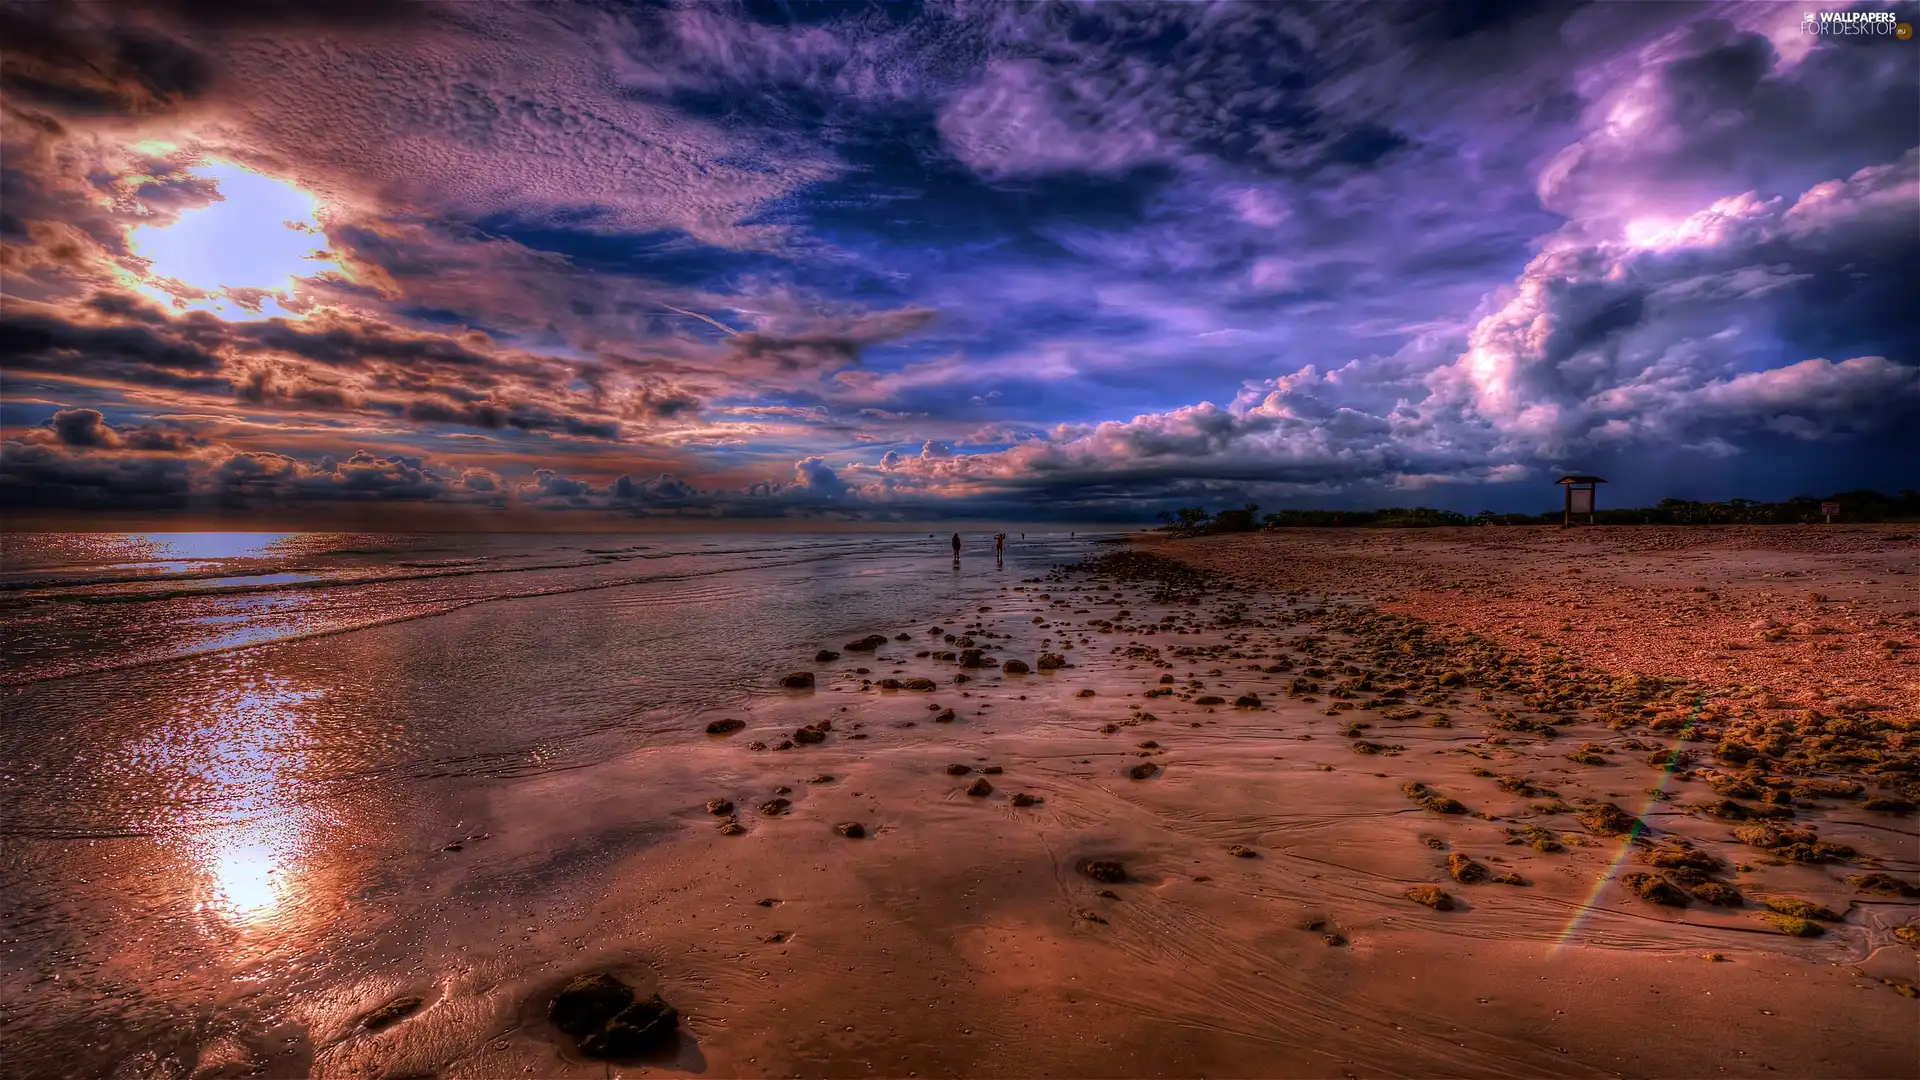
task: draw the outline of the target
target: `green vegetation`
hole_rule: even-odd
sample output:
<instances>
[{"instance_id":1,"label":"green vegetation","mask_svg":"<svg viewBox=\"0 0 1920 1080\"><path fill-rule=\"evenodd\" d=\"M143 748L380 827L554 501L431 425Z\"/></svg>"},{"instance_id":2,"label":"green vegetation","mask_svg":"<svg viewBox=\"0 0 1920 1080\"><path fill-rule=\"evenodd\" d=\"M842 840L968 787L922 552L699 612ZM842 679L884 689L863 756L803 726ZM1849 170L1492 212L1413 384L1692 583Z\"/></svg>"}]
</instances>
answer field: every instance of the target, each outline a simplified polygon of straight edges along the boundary
<instances>
[{"instance_id":1,"label":"green vegetation","mask_svg":"<svg viewBox=\"0 0 1920 1080\"><path fill-rule=\"evenodd\" d=\"M1775 503L1739 498L1716 503L1667 498L1650 507L1599 509L1594 516L1594 523L1612 525L1643 524L1681 525L1814 523L1822 521L1821 502L1840 503L1839 522L1920 522L1920 491L1907 489L1891 496L1874 490L1842 492L1822 498L1803 495ZM1260 515L1258 504L1247 503L1240 507L1213 512L1197 506L1161 512L1159 517L1165 530L1181 534L1251 531L1260 528L1365 527L1384 528L1415 528L1444 526L1560 524L1564 508L1556 507L1540 514L1480 512L1474 515L1425 507L1352 510L1284 509Z\"/></svg>"}]
</instances>

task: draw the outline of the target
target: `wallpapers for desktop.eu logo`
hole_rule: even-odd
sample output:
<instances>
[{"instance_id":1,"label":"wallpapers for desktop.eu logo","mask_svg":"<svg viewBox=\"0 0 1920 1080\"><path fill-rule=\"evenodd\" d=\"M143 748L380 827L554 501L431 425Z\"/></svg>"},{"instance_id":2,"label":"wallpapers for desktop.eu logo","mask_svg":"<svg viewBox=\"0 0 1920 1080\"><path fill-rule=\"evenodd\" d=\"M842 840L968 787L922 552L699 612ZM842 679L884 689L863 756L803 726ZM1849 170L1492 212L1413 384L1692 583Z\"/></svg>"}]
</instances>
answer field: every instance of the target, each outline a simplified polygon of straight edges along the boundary
<instances>
[{"instance_id":1,"label":"wallpapers for desktop.eu logo","mask_svg":"<svg viewBox=\"0 0 1920 1080\"><path fill-rule=\"evenodd\" d=\"M1803 32L1814 35L1875 36L1893 37L1903 41L1911 39L1912 31L1910 24L1900 22L1893 12L1836 11L1804 12L1802 23Z\"/></svg>"}]
</instances>

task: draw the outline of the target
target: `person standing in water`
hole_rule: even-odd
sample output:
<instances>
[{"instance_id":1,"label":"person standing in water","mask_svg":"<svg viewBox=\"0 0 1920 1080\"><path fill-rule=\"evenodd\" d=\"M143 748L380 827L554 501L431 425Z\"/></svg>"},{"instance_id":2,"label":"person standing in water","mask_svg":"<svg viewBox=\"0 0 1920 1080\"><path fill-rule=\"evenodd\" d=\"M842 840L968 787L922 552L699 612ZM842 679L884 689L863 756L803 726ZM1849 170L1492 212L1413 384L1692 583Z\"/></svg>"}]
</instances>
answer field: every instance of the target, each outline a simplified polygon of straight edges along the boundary
<instances>
[{"instance_id":1,"label":"person standing in water","mask_svg":"<svg viewBox=\"0 0 1920 1080\"><path fill-rule=\"evenodd\" d=\"M952 535L951 543L954 560L959 560L961 549L961 538L957 532Z\"/></svg>"},{"instance_id":2,"label":"person standing in water","mask_svg":"<svg viewBox=\"0 0 1920 1080\"><path fill-rule=\"evenodd\" d=\"M996 534L995 541L995 550L997 556L1003 553L1005 544L1006 537L1005 533Z\"/></svg>"}]
</instances>

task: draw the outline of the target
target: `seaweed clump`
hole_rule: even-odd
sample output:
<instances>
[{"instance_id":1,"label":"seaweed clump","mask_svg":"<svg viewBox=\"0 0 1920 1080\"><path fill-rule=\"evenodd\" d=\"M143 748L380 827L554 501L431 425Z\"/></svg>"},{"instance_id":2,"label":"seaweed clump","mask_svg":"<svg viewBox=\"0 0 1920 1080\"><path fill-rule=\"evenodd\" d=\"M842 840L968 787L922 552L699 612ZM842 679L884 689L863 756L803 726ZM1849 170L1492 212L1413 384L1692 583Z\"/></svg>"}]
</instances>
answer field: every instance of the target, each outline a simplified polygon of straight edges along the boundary
<instances>
[{"instance_id":1,"label":"seaweed clump","mask_svg":"<svg viewBox=\"0 0 1920 1080\"><path fill-rule=\"evenodd\" d=\"M1577 820L1591 832L1606 836L1636 836L1646 831L1644 822L1611 803L1601 802L1583 809L1575 815Z\"/></svg>"},{"instance_id":2,"label":"seaweed clump","mask_svg":"<svg viewBox=\"0 0 1920 1080\"><path fill-rule=\"evenodd\" d=\"M1812 829L1779 829L1764 825L1747 825L1734 829L1735 836L1741 843L1768 851L1771 855L1785 860L1804 863L1846 862L1857 854L1853 848L1844 844L1821 841Z\"/></svg>"},{"instance_id":3,"label":"seaweed clump","mask_svg":"<svg viewBox=\"0 0 1920 1080\"><path fill-rule=\"evenodd\" d=\"M1646 901L1666 906L1686 906L1688 902L1687 894L1662 876L1637 871L1621 875L1618 880L1626 888L1635 895Z\"/></svg>"},{"instance_id":4,"label":"seaweed clump","mask_svg":"<svg viewBox=\"0 0 1920 1080\"><path fill-rule=\"evenodd\" d=\"M1770 911L1782 915L1828 922L1838 922L1842 917L1829 909L1809 901L1793 897L1777 896L1769 896L1761 900L1762 905Z\"/></svg>"},{"instance_id":5,"label":"seaweed clump","mask_svg":"<svg viewBox=\"0 0 1920 1080\"><path fill-rule=\"evenodd\" d=\"M1553 832L1539 826L1529 825L1519 829L1507 829L1508 838L1505 842L1510 845L1525 845L1543 853L1556 853L1566 850L1564 845Z\"/></svg>"},{"instance_id":6,"label":"seaweed clump","mask_svg":"<svg viewBox=\"0 0 1920 1080\"><path fill-rule=\"evenodd\" d=\"M1484 882L1488 876L1488 868L1465 854L1455 852L1449 855L1447 862L1448 872L1453 879L1463 884L1472 884Z\"/></svg>"},{"instance_id":7,"label":"seaweed clump","mask_svg":"<svg viewBox=\"0 0 1920 1080\"><path fill-rule=\"evenodd\" d=\"M1415 781L1407 781L1402 788L1404 794L1426 808L1438 813L1449 814L1464 814L1468 812L1467 808L1455 799L1440 794L1423 783Z\"/></svg>"},{"instance_id":8,"label":"seaweed clump","mask_svg":"<svg viewBox=\"0 0 1920 1080\"><path fill-rule=\"evenodd\" d=\"M1920 896L1920 889L1886 873L1877 872L1869 874L1850 876L1845 880L1860 891L1895 897L1909 897Z\"/></svg>"}]
</instances>

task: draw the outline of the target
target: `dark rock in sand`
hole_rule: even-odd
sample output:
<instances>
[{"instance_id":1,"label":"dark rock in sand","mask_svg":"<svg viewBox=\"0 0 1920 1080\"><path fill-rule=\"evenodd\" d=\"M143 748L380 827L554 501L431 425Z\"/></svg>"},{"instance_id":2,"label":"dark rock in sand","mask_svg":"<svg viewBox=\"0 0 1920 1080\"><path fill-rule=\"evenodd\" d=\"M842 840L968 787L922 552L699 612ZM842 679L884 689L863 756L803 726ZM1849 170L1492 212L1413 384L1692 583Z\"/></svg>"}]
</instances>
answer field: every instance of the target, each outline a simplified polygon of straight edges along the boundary
<instances>
[{"instance_id":1,"label":"dark rock in sand","mask_svg":"<svg viewBox=\"0 0 1920 1080\"><path fill-rule=\"evenodd\" d=\"M977 797L983 797L991 794L994 789L990 783L983 778L976 778L966 789L966 795Z\"/></svg>"},{"instance_id":2,"label":"dark rock in sand","mask_svg":"<svg viewBox=\"0 0 1920 1080\"><path fill-rule=\"evenodd\" d=\"M1260 699L1254 695L1249 694L1238 697L1234 702L1235 707L1253 709L1261 707L1262 703Z\"/></svg>"},{"instance_id":3,"label":"dark rock in sand","mask_svg":"<svg viewBox=\"0 0 1920 1080\"><path fill-rule=\"evenodd\" d=\"M634 998L631 988L614 976L602 972L576 976L562 988L549 1005L548 1018L557 1029L580 1041L605 1028L608 1022L632 1005Z\"/></svg>"},{"instance_id":4,"label":"dark rock in sand","mask_svg":"<svg viewBox=\"0 0 1920 1080\"><path fill-rule=\"evenodd\" d=\"M882 689L893 690L897 690L901 689L903 684L899 679L890 677L880 681L879 685Z\"/></svg>"},{"instance_id":5,"label":"dark rock in sand","mask_svg":"<svg viewBox=\"0 0 1920 1080\"><path fill-rule=\"evenodd\" d=\"M842 822L835 825L835 830L844 837L852 839L861 839L867 835L863 825L857 822Z\"/></svg>"},{"instance_id":6,"label":"dark rock in sand","mask_svg":"<svg viewBox=\"0 0 1920 1080\"><path fill-rule=\"evenodd\" d=\"M1010 801L1014 807L1029 807L1045 801L1040 798L1024 792L1012 794Z\"/></svg>"},{"instance_id":7,"label":"dark rock in sand","mask_svg":"<svg viewBox=\"0 0 1920 1080\"><path fill-rule=\"evenodd\" d=\"M678 1011L665 1002L657 994L629 1006L607 1022L603 1028L582 1038L579 1043L580 1052L590 1057L605 1059L627 1059L661 1049L674 1039L678 1021Z\"/></svg>"},{"instance_id":8,"label":"dark rock in sand","mask_svg":"<svg viewBox=\"0 0 1920 1080\"><path fill-rule=\"evenodd\" d=\"M1423 885L1410 888L1405 894L1408 899L1440 911L1452 911L1454 906L1452 898L1445 892L1431 885Z\"/></svg>"},{"instance_id":9,"label":"dark rock in sand","mask_svg":"<svg viewBox=\"0 0 1920 1080\"><path fill-rule=\"evenodd\" d=\"M420 997L406 996L391 1000L364 1016L360 1024L369 1031L380 1031L399 1023L419 1010L424 1003Z\"/></svg>"},{"instance_id":10,"label":"dark rock in sand","mask_svg":"<svg viewBox=\"0 0 1920 1080\"><path fill-rule=\"evenodd\" d=\"M921 692L931 692L938 688L933 679L922 677L916 677L904 680L901 685L905 690Z\"/></svg>"},{"instance_id":11,"label":"dark rock in sand","mask_svg":"<svg viewBox=\"0 0 1920 1080\"><path fill-rule=\"evenodd\" d=\"M744 835L747 830L735 817L730 817L720 824L719 831L724 835L733 836Z\"/></svg>"},{"instance_id":12,"label":"dark rock in sand","mask_svg":"<svg viewBox=\"0 0 1920 1080\"><path fill-rule=\"evenodd\" d=\"M1013 659L1005 662L1002 667L1003 673L1011 675L1029 673L1030 668L1023 660Z\"/></svg>"},{"instance_id":13,"label":"dark rock in sand","mask_svg":"<svg viewBox=\"0 0 1920 1080\"><path fill-rule=\"evenodd\" d=\"M883 635L876 635L868 636L858 640L846 643L843 647L846 651L873 651L887 643L887 638Z\"/></svg>"},{"instance_id":14,"label":"dark rock in sand","mask_svg":"<svg viewBox=\"0 0 1920 1080\"><path fill-rule=\"evenodd\" d=\"M810 725L796 730L793 735L793 740L800 744L816 744L824 742L826 735L826 729Z\"/></svg>"},{"instance_id":15,"label":"dark rock in sand","mask_svg":"<svg viewBox=\"0 0 1920 1080\"><path fill-rule=\"evenodd\" d=\"M1252 849L1241 845L1233 845L1227 849L1229 854L1239 858L1243 858L1250 859L1258 857L1258 853Z\"/></svg>"},{"instance_id":16,"label":"dark rock in sand","mask_svg":"<svg viewBox=\"0 0 1920 1080\"><path fill-rule=\"evenodd\" d=\"M716 816L726 816L732 814L734 810L734 804L729 800L722 798L710 799L705 805L708 812Z\"/></svg>"},{"instance_id":17,"label":"dark rock in sand","mask_svg":"<svg viewBox=\"0 0 1920 1080\"><path fill-rule=\"evenodd\" d=\"M944 723L952 723L956 718L956 714L953 709L949 708L943 710L934 717L935 722Z\"/></svg>"},{"instance_id":18,"label":"dark rock in sand","mask_svg":"<svg viewBox=\"0 0 1920 1080\"><path fill-rule=\"evenodd\" d=\"M783 677L781 684L785 689L812 689L815 685L815 677L812 672L792 672Z\"/></svg>"},{"instance_id":19,"label":"dark rock in sand","mask_svg":"<svg viewBox=\"0 0 1920 1080\"><path fill-rule=\"evenodd\" d=\"M708 734L721 735L731 734L744 729L746 723L738 719L729 718L712 721L708 724L705 729Z\"/></svg>"},{"instance_id":20,"label":"dark rock in sand","mask_svg":"<svg viewBox=\"0 0 1920 1080\"><path fill-rule=\"evenodd\" d=\"M1042 671L1059 669L1067 666L1066 659L1061 654L1052 652L1043 652L1039 657L1036 665L1038 669Z\"/></svg>"},{"instance_id":21,"label":"dark rock in sand","mask_svg":"<svg viewBox=\"0 0 1920 1080\"><path fill-rule=\"evenodd\" d=\"M1108 920L1096 913L1085 909L1076 912L1076 916L1082 920L1098 924L1107 924Z\"/></svg>"},{"instance_id":22,"label":"dark rock in sand","mask_svg":"<svg viewBox=\"0 0 1920 1080\"><path fill-rule=\"evenodd\" d=\"M1195 699L1195 704L1205 706L1213 706L1220 705L1225 703L1225 698L1214 695L1205 695Z\"/></svg>"},{"instance_id":23,"label":"dark rock in sand","mask_svg":"<svg viewBox=\"0 0 1920 1080\"><path fill-rule=\"evenodd\" d=\"M777 816L785 813L791 808L791 801L785 798L774 798L762 804L759 809L762 814L770 816Z\"/></svg>"},{"instance_id":24,"label":"dark rock in sand","mask_svg":"<svg viewBox=\"0 0 1920 1080\"><path fill-rule=\"evenodd\" d=\"M807 782L811 784L821 784L834 782L835 778L832 774L819 774L810 778Z\"/></svg>"},{"instance_id":25,"label":"dark rock in sand","mask_svg":"<svg viewBox=\"0 0 1920 1080\"><path fill-rule=\"evenodd\" d=\"M996 765L983 766L980 771L984 774L989 775L998 775L1004 772L1003 767Z\"/></svg>"},{"instance_id":26,"label":"dark rock in sand","mask_svg":"<svg viewBox=\"0 0 1920 1080\"><path fill-rule=\"evenodd\" d=\"M903 642L912 640L911 635L904 632L895 635L894 640Z\"/></svg>"},{"instance_id":27,"label":"dark rock in sand","mask_svg":"<svg viewBox=\"0 0 1920 1080\"><path fill-rule=\"evenodd\" d=\"M964 764L955 763L947 766L946 771L949 775L958 776L966 775L972 771L972 767Z\"/></svg>"},{"instance_id":28,"label":"dark rock in sand","mask_svg":"<svg viewBox=\"0 0 1920 1080\"><path fill-rule=\"evenodd\" d=\"M796 744L790 739L781 741L772 748L777 751L783 751L793 749Z\"/></svg>"},{"instance_id":29,"label":"dark rock in sand","mask_svg":"<svg viewBox=\"0 0 1920 1080\"><path fill-rule=\"evenodd\" d=\"M1135 780L1142 780L1150 778L1159 771L1159 767L1151 762L1142 762L1131 767L1128 771L1128 775Z\"/></svg>"},{"instance_id":30,"label":"dark rock in sand","mask_svg":"<svg viewBox=\"0 0 1920 1080\"><path fill-rule=\"evenodd\" d=\"M839 660L841 653L832 650L822 649L817 652L814 658L815 661L821 663L827 663Z\"/></svg>"},{"instance_id":31,"label":"dark rock in sand","mask_svg":"<svg viewBox=\"0 0 1920 1080\"><path fill-rule=\"evenodd\" d=\"M1077 867L1081 873L1097 881L1105 883L1121 883L1127 881L1127 874L1123 864L1116 860L1082 859Z\"/></svg>"}]
</instances>

